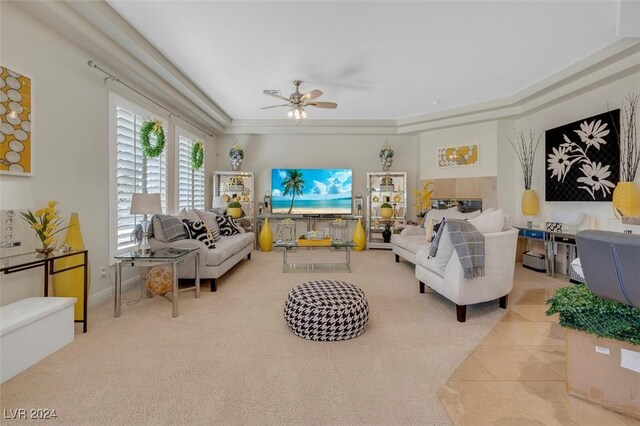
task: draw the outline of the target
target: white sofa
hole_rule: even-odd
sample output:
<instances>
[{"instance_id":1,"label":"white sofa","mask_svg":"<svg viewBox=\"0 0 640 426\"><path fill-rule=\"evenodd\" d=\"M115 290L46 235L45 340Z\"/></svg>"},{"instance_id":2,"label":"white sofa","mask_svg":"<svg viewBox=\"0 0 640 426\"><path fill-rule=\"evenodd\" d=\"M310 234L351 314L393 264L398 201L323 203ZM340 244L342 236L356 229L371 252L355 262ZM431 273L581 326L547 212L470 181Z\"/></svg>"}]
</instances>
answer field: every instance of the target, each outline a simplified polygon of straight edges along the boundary
<instances>
[{"instance_id":1,"label":"white sofa","mask_svg":"<svg viewBox=\"0 0 640 426\"><path fill-rule=\"evenodd\" d=\"M395 255L395 261L399 262L401 257L414 264L416 263L416 252L424 247L428 247L429 243L426 239L426 229L421 226L408 226L398 234L393 234L391 240L392 250ZM428 224L431 219L439 220L443 218L468 219L479 216L482 212L478 211L469 213L462 213L458 211L457 207L446 209L435 209L429 210L424 219L424 223Z\"/></svg>"},{"instance_id":2,"label":"white sofa","mask_svg":"<svg viewBox=\"0 0 640 426\"><path fill-rule=\"evenodd\" d=\"M490 214L483 215L477 218L468 220L484 235L485 249L485 269L484 276L470 279L464 279L464 272L457 254L447 235L448 230L445 226L438 251L435 257L429 258L429 251L427 246L418 250L415 256L416 263L415 274L419 281L420 293L424 293L427 286L444 296L456 304L457 320L463 323L466 319L466 305L499 299L499 306L506 309L508 295L513 288L516 248L518 232L513 227L503 231L504 220L501 209ZM485 225L492 220L491 226ZM442 246L451 243L450 247Z\"/></svg>"},{"instance_id":3,"label":"white sofa","mask_svg":"<svg viewBox=\"0 0 640 426\"><path fill-rule=\"evenodd\" d=\"M209 249L203 242L192 239L182 239L170 242L163 242L154 237L148 238L152 249L167 247L178 248L195 247L199 248L199 270L201 282L205 280L210 280L210 289L213 293L218 289L216 280L238 263L245 258L250 261L256 235L252 232L245 232L241 227L239 235L223 236L215 243L215 248ZM191 218L204 220L208 228L218 226L212 222L213 213L207 212L190 212L181 212L181 215ZM193 263L185 262L178 266L178 278L195 279ZM141 277L146 276L146 271L141 271Z\"/></svg>"}]
</instances>

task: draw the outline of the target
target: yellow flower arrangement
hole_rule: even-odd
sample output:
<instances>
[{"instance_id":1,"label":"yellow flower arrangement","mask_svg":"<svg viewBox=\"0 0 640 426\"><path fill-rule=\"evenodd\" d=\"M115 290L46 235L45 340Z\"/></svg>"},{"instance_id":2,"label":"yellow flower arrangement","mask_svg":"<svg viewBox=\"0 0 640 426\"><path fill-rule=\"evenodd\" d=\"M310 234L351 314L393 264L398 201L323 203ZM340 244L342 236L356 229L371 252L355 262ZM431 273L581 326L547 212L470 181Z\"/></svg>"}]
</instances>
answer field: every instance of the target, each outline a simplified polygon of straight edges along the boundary
<instances>
[{"instance_id":1,"label":"yellow flower arrangement","mask_svg":"<svg viewBox=\"0 0 640 426\"><path fill-rule=\"evenodd\" d=\"M48 206L44 208L36 210L35 212L28 211L27 213L21 213L21 215L24 219L36 233L37 238L42 242L42 249L37 249L38 252L47 253L51 251L56 242L54 235L68 227L58 228L63 221L59 218L59 213L56 209L57 201L49 201Z\"/></svg>"},{"instance_id":2,"label":"yellow flower arrangement","mask_svg":"<svg viewBox=\"0 0 640 426\"><path fill-rule=\"evenodd\" d=\"M431 207L433 191L430 187L435 183L432 181L426 181L422 189L414 191L416 198L414 206L418 217L423 217L426 213Z\"/></svg>"}]
</instances>

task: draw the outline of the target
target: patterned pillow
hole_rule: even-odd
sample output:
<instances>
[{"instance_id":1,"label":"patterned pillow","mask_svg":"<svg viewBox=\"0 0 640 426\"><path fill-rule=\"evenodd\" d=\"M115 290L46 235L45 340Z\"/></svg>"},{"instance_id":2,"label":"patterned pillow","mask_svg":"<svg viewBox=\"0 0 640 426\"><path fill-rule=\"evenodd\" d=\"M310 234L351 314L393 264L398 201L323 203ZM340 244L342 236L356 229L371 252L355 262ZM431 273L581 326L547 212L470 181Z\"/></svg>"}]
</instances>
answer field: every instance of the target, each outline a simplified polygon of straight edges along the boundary
<instances>
[{"instance_id":1,"label":"patterned pillow","mask_svg":"<svg viewBox=\"0 0 640 426\"><path fill-rule=\"evenodd\" d=\"M160 214L153 215L152 221L155 239L165 242L170 242L178 240L185 239L186 235L180 219L176 216Z\"/></svg>"},{"instance_id":2,"label":"patterned pillow","mask_svg":"<svg viewBox=\"0 0 640 426\"><path fill-rule=\"evenodd\" d=\"M203 221L194 221L187 219L183 219L182 221L184 229L189 239L194 239L202 242L210 249L215 248L215 244L213 239L209 231L205 225Z\"/></svg>"},{"instance_id":3,"label":"patterned pillow","mask_svg":"<svg viewBox=\"0 0 640 426\"><path fill-rule=\"evenodd\" d=\"M241 233L240 229L231 216L216 216L216 220L219 226L221 235L224 236L228 236L235 235Z\"/></svg>"},{"instance_id":4,"label":"patterned pillow","mask_svg":"<svg viewBox=\"0 0 640 426\"><path fill-rule=\"evenodd\" d=\"M207 212L201 211L196 209L195 211L199 218L201 220L205 222L205 226L209 229L215 242L217 242L220 238L220 231L218 223L216 220L216 214L211 212Z\"/></svg>"}]
</instances>

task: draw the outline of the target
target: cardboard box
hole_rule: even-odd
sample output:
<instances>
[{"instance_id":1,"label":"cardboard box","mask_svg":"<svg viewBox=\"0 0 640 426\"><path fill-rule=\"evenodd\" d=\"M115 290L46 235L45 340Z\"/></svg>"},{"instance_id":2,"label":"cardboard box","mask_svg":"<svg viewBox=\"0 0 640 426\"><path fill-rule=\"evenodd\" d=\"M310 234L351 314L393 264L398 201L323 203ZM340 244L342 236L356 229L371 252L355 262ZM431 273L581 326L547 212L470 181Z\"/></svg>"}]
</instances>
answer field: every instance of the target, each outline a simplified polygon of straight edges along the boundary
<instances>
[{"instance_id":1,"label":"cardboard box","mask_svg":"<svg viewBox=\"0 0 640 426\"><path fill-rule=\"evenodd\" d=\"M603 406L611 410L636 418L640 419L640 346L609 339L600 339L593 335L574 330L567 330L567 389L569 394Z\"/></svg>"}]
</instances>

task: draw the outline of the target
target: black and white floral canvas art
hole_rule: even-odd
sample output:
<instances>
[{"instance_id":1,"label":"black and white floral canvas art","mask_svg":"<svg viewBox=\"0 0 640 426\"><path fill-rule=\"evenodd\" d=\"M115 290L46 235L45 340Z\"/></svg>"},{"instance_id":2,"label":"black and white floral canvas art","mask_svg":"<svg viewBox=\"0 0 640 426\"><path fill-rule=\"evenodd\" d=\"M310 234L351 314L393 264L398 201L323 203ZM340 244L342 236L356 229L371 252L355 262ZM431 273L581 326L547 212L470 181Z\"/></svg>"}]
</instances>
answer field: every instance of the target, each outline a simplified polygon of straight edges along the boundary
<instances>
[{"instance_id":1,"label":"black and white floral canvas art","mask_svg":"<svg viewBox=\"0 0 640 426\"><path fill-rule=\"evenodd\" d=\"M546 186L545 195L546 201L611 201L613 190L619 180L619 160L620 152L618 134L620 119L620 110L618 109L545 131Z\"/></svg>"}]
</instances>

